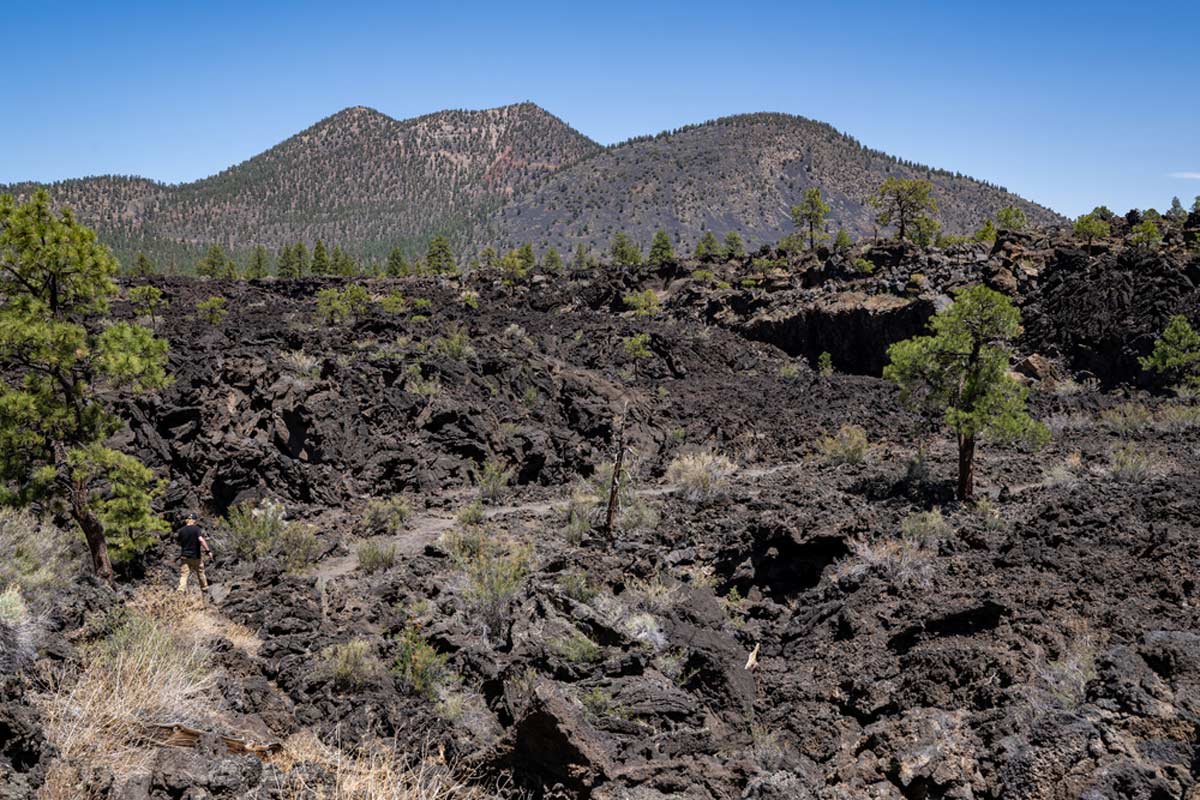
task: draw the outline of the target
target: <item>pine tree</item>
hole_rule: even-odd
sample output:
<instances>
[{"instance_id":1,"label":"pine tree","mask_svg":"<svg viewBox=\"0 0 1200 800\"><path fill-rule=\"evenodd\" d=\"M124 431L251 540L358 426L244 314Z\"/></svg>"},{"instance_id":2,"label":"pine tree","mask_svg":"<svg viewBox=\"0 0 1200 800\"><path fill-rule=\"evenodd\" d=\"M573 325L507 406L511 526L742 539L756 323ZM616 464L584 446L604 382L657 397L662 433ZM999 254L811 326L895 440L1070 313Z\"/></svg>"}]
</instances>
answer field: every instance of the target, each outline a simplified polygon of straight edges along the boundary
<instances>
[{"instance_id":1,"label":"pine tree","mask_svg":"<svg viewBox=\"0 0 1200 800\"><path fill-rule=\"evenodd\" d=\"M710 230L705 232L697 244L694 253L694 259L704 262L710 262L716 260L720 255L720 246L713 232Z\"/></svg>"},{"instance_id":2,"label":"pine tree","mask_svg":"<svg viewBox=\"0 0 1200 800\"><path fill-rule=\"evenodd\" d=\"M811 187L805 190L801 204L793 207L790 212L794 223L798 229L808 228L809 249L814 249L817 238L823 238L824 234L818 235L817 231L823 224L825 217L832 208L823 201L819 187Z\"/></svg>"},{"instance_id":3,"label":"pine tree","mask_svg":"<svg viewBox=\"0 0 1200 800\"><path fill-rule=\"evenodd\" d=\"M977 242L988 243L995 243L998 233L995 225L992 220L988 219L981 228L974 233L972 238Z\"/></svg>"},{"instance_id":4,"label":"pine tree","mask_svg":"<svg viewBox=\"0 0 1200 800\"><path fill-rule=\"evenodd\" d=\"M139 251L136 255L133 268L129 272L130 276L141 278L149 277L157 274L157 269L155 265L144 252Z\"/></svg>"},{"instance_id":5,"label":"pine tree","mask_svg":"<svg viewBox=\"0 0 1200 800\"><path fill-rule=\"evenodd\" d=\"M740 235L735 231L731 231L726 234L724 241L724 248L722 254L723 258L727 261L737 259L744 258L745 252L743 241Z\"/></svg>"},{"instance_id":6,"label":"pine tree","mask_svg":"<svg viewBox=\"0 0 1200 800\"><path fill-rule=\"evenodd\" d=\"M1177 315L1171 318L1162 334L1156 341L1151 356L1139 359L1142 369L1156 372L1175 382L1200 390L1200 334L1193 329L1185 316Z\"/></svg>"},{"instance_id":7,"label":"pine tree","mask_svg":"<svg viewBox=\"0 0 1200 800\"><path fill-rule=\"evenodd\" d=\"M297 279L303 276L299 267L295 249L289 245L284 245L280 249L277 261L278 265L278 276L282 279Z\"/></svg>"},{"instance_id":8,"label":"pine tree","mask_svg":"<svg viewBox=\"0 0 1200 800\"><path fill-rule=\"evenodd\" d=\"M897 226L897 239L905 240L916 224L918 217L926 212L934 213L938 211L936 200L931 196L932 184L926 180L889 177L881 185L877 192L868 199L868 203L879 210L876 220L878 224L885 226L893 225Z\"/></svg>"},{"instance_id":9,"label":"pine tree","mask_svg":"<svg viewBox=\"0 0 1200 800\"><path fill-rule=\"evenodd\" d=\"M1074 223L1074 235L1085 240L1089 252L1095 239L1108 237L1111 232L1111 226L1093 213L1080 216Z\"/></svg>"},{"instance_id":10,"label":"pine tree","mask_svg":"<svg viewBox=\"0 0 1200 800\"><path fill-rule=\"evenodd\" d=\"M112 576L110 549L119 556L141 550L166 523L154 516L150 505L164 485L139 461L106 445L122 423L107 403L117 390L136 394L166 386L167 343L140 325L112 321L108 303L117 293L117 263L91 230L77 223L71 211L54 214L48 193L39 189L27 204L17 205L9 196L0 196L0 360L6 365L0 392L0 503L22 506L37 502L43 509L59 504L84 533L95 573L108 581Z\"/></svg>"},{"instance_id":11,"label":"pine tree","mask_svg":"<svg viewBox=\"0 0 1200 800\"><path fill-rule=\"evenodd\" d=\"M958 499L971 499L974 487L974 461L977 439L983 435L998 441L1024 440L1038 445L1049 438L1046 427L1030 417L1026 409L1027 391L1008 374L1010 355L1008 344L1021 333L1021 312L1002 294L979 284L957 292L954 302L934 316L930 324L931 336L918 336L892 345L888 350L889 365L884 369L884 377L899 384L903 401L931 416L940 415L956 435L958 448Z\"/></svg>"},{"instance_id":12,"label":"pine tree","mask_svg":"<svg viewBox=\"0 0 1200 800\"><path fill-rule=\"evenodd\" d=\"M218 244L211 244L205 256L196 264L196 272L198 276L219 279L231 279L237 277L237 265Z\"/></svg>"},{"instance_id":13,"label":"pine tree","mask_svg":"<svg viewBox=\"0 0 1200 800\"><path fill-rule=\"evenodd\" d=\"M834 241L834 250L840 253L849 250L853 245L853 241L849 233L843 228L839 228Z\"/></svg>"},{"instance_id":14,"label":"pine tree","mask_svg":"<svg viewBox=\"0 0 1200 800\"><path fill-rule=\"evenodd\" d=\"M581 241L575 246L572 262L572 269L576 271L583 271L589 269L591 264L587 249Z\"/></svg>"},{"instance_id":15,"label":"pine tree","mask_svg":"<svg viewBox=\"0 0 1200 800\"><path fill-rule=\"evenodd\" d=\"M531 243L526 242L517 249L517 257L520 259L523 272L531 272L536 268L537 262L536 254Z\"/></svg>"},{"instance_id":16,"label":"pine tree","mask_svg":"<svg viewBox=\"0 0 1200 800\"><path fill-rule=\"evenodd\" d=\"M332 273L341 277L352 277L357 275L359 271L358 265L354 259L339 246L335 246L332 258Z\"/></svg>"},{"instance_id":17,"label":"pine tree","mask_svg":"<svg viewBox=\"0 0 1200 800\"><path fill-rule=\"evenodd\" d=\"M298 242L294 247L293 255L298 273L298 277L305 277L312 274L309 252L304 242Z\"/></svg>"},{"instance_id":18,"label":"pine tree","mask_svg":"<svg viewBox=\"0 0 1200 800\"><path fill-rule=\"evenodd\" d=\"M1172 198L1171 205L1169 210L1166 215L1167 219L1176 224L1180 224L1186 220L1188 213L1183 207L1180 200L1177 196Z\"/></svg>"},{"instance_id":19,"label":"pine tree","mask_svg":"<svg viewBox=\"0 0 1200 800\"><path fill-rule=\"evenodd\" d=\"M429 242L426 255L426 266L429 271L436 274L447 274L456 272L457 268L450 245L449 240L444 235L435 235Z\"/></svg>"},{"instance_id":20,"label":"pine tree","mask_svg":"<svg viewBox=\"0 0 1200 800\"><path fill-rule=\"evenodd\" d=\"M315 276L322 277L332 274L332 266L325 245L321 239L317 239L313 250L311 266L311 274Z\"/></svg>"},{"instance_id":21,"label":"pine tree","mask_svg":"<svg viewBox=\"0 0 1200 800\"><path fill-rule=\"evenodd\" d=\"M1000 228L1004 230L1015 231L1020 231L1027 225L1027 218L1024 211L1014 206L1008 206L1000 209L997 213L997 223Z\"/></svg>"},{"instance_id":22,"label":"pine tree","mask_svg":"<svg viewBox=\"0 0 1200 800\"><path fill-rule=\"evenodd\" d=\"M675 256L670 238L665 230L660 229L654 234L649 253L648 262L651 266L660 267L675 263Z\"/></svg>"},{"instance_id":23,"label":"pine tree","mask_svg":"<svg viewBox=\"0 0 1200 800\"><path fill-rule=\"evenodd\" d=\"M617 232L614 236L610 248L610 254L616 266L639 266L642 261L642 255L639 247L623 232Z\"/></svg>"},{"instance_id":24,"label":"pine tree","mask_svg":"<svg viewBox=\"0 0 1200 800\"><path fill-rule=\"evenodd\" d=\"M410 268L400 247L392 247L387 258L386 267L386 274L390 277L394 278L406 276L410 274Z\"/></svg>"},{"instance_id":25,"label":"pine tree","mask_svg":"<svg viewBox=\"0 0 1200 800\"><path fill-rule=\"evenodd\" d=\"M253 280L265 278L269 273L269 255L265 247L257 244L252 251L246 270L245 277L250 280Z\"/></svg>"},{"instance_id":26,"label":"pine tree","mask_svg":"<svg viewBox=\"0 0 1200 800\"><path fill-rule=\"evenodd\" d=\"M488 270L495 270L498 266L498 255L494 247L488 246L481 251L480 256L481 268Z\"/></svg>"},{"instance_id":27,"label":"pine tree","mask_svg":"<svg viewBox=\"0 0 1200 800\"><path fill-rule=\"evenodd\" d=\"M551 246L545 252L542 259L542 268L549 272L561 272L564 267L563 259L555 248Z\"/></svg>"}]
</instances>

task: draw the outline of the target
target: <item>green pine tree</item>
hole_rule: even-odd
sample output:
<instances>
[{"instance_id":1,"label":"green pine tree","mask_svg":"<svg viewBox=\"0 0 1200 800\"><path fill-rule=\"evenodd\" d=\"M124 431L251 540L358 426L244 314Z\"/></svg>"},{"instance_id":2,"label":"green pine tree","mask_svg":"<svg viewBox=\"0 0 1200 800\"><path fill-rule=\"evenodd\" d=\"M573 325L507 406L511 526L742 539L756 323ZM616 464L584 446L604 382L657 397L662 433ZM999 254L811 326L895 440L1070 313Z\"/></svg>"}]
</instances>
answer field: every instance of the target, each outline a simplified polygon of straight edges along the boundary
<instances>
[{"instance_id":1,"label":"green pine tree","mask_svg":"<svg viewBox=\"0 0 1200 800\"><path fill-rule=\"evenodd\" d=\"M162 492L162 483L139 461L106 445L122 424L109 405L117 390L138 394L166 386L167 343L142 326L110 319L109 302L116 294L117 263L91 230L77 222L71 212L54 213L48 193L38 190L24 206L0 195L0 359L6 367L0 386L0 502L10 505L37 503L44 508L59 504L84 534L96 574L107 580L112 576L110 549L117 558L145 548L150 531L164 530L167 524L152 514L151 501Z\"/></svg>"},{"instance_id":2,"label":"green pine tree","mask_svg":"<svg viewBox=\"0 0 1200 800\"><path fill-rule=\"evenodd\" d=\"M799 229L807 229L809 245L809 249L814 249L816 240L824 238L825 233L819 233L826 216L831 210L830 206L824 202L819 187L810 187L804 191L802 202L791 209L791 215L795 226Z\"/></svg>"},{"instance_id":3,"label":"green pine tree","mask_svg":"<svg viewBox=\"0 0 1200 800\"><path fill-rule=\"evenodd\" d=\"M327 276L332 274L332 267L330 259L324 243L321 239L317 239L312 253L311 274L315 276L322 277Z\"/></svg>"},{"instance_id":4,"label":"green pine tree","mask_svg":"<svg viewBox=\"0 0 1200 800\"><path fill-rule=\"evenodd\" d=\"M444 235L436 235L429 241L425 260L427 269L431 272L437 274L451 274L457 271L456 265L449 241Z\"/></svg>"},{"instance_id":5,"label":"green pine tree","mask_svg":"<svg viewBox=\"0 0 1200 800\"><path fill-rule=\"evenodd\" d=\"M892 345L888 350L889 363L883 376L901 386L901 400L931 416L939 414L958 439L958 499L971 499L974 487L974 460L977 441L982 435L998 441L1024 440L1038 445L1048 439L1048 429L1028 415L1026 408L1027 391L1009 375L1010 344L1021 332L1021 313L1006 296L979 284L959 291L952 304L935 315L930 324L931 336L918 336Z\"/></svg>"},{"instance_id":6,"label":"green pine tree","mask_svg":"<svg viewBox=\"0 0 1200 800\"><path fill-rule=\"evenodd\" d=\"M562 257L555 248L552 246L547 249L542 258L542 268L549 272L561 272L565 266Z\"/></svg>"},{"instance_id":7,"label":"green pine tree","mask_svg":"<svg viewBox=\"0 0 1200 800\"><path fill-rule=\"evenodd\" d=\"M897 239L904 240L915 230L918 219L927 212L935 214L938 210L936 201L932 196L932 185L928 180L888 177L876 192L867 202L879 211L875 221L882 226L896 225L897 231Z\"/></svg>"},{"instance_id":8,"label":"green pine tree","mask_svg":"<svg viewBox=\"0 0 1200 800\"><path fill-rule=\"evenodd\" d=\"M654 234L649 253L648 262L651 266L660 267L675 263L675 256L670 238L665 230L660 229Z\"/></svg>"},{"instance_id":9,"label":"green pine tree","mask_svg":"<svg viewBox=\"0 0 1200 800\"><path fill-rule=\"evenodd\" d=\"M745 250L743 241L740 235L735 231L730 231L725 235L722 257L727 261L737 259L745 258Z\"/></svg>"},{"instance_id":10,"label":"green pine tree","mask_svg":"<svg viewBox=\"0 0 1200 800\"><path fill-rule=\"evenodd\" d=\"M697 244L693 255L696 260L704 262L709 262L717 260L720 256L720 244L711 230L705 232Z\"/></svg>"},{"instance_id":11,"label":"green pine tree","mask_svg":"<svg viewBox=\"0 0 1200 800\"><path fill-rule=\"evenodd\" d=\"M253 248L246 270L245 277L250 280L262 279L268 275L270 270L270 257L265 247L258 245Z\"/></svg>"},{"instance_id":12,"label":"green pine tree","mask_svg":"<svg viewBox=\"0 0 1200 800\"><path fill-rule=\"evenodd\" d=\"M333 274L341 277L353 277L359 274L359 268L357 262L339 246L335 246L332 257L332 270Z\"/></svg>"},{"instance_id":13,"label":"green pine tree","mask_svg":"<svg viewBox=\"0 0 1200 800\"><path fill-rule=\"evenodd\" d=\"M615 266L639 266L642 262L642 255L639 247L625 232L617 232L614 236L610 246L610 254Z\"/></svg>"},{"instance_id":14,"label":"green pine tree","mask_svg":"<svg viewBox=\"0 0 1200 800\"><path fill-rule=\"evenodd\" d=\"M400 247L392 247L387 258L386 267L386 274L390 277L394 278L406 276L410 274L410 268Z\"/></svg>"}]
</instances>

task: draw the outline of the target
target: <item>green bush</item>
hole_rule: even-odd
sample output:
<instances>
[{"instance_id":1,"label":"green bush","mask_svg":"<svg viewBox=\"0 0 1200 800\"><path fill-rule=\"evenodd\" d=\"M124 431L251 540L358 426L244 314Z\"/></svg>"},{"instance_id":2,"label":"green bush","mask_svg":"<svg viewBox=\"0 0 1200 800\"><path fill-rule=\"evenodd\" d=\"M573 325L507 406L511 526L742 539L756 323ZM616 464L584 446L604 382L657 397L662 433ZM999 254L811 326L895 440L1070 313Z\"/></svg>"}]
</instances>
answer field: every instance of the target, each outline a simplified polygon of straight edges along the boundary
<instances>
[{"instance_id":1,"label":"green bush","mask_svg":"<svg viewBox=\"0 0 1200 800\"><path fill-rule=\"evenodd\" d=\"M1125 482L1141 483L1147 480L1151 475L1152 469L1150 456L1140 448L1131 443L1125 443L1114 448L1111 458L1111 472L1115 479Z\"/></svg>"},{"instance_id":2,"label":"green bush","mask_svg":"<svg viewBox=\"0 0 1200 800\"><path fill-rule=\"evenodd\" d=\"M901 536L925 546L928 546L948 536L950 529L939 508L930 511L911 513L901 521Z\"/></svg>"},{"instance_id":3,"label":"green bush","mask_svg":"<svg viewBox=\"0 0 1200 800\"><path fill-rule=\"evenodd\" d=\"M326 647L321 652L318 674L333 683L335 687L345 690L359 689L370 684L382 675L383 669L369 642L363 639L354 639L347 642Z\"/></svg>"},{"instance_id":4,"label":"green bush","mask_svg":"<svg viewBox=\"0 0 1200 800\"><path fill-rule=\"evenodd\" d=\"M826 459L836 464L857 464L863 462L869 447L869 443L865 430L859 426L853 425L843 425L839 430L836 436L826 436L818 441L817 446Z\"/></svg>"},{"instance_id":5,"label":"green bush","mask_svg":"<svg viewBox=\"0 0 1200 800\"><path fill-rule=\"evenodd\" d=\"M514 547L502 548L494 545L484 547L467 565L467 584L466 597L475 612L483 622L489 635L495 637L501 634L512 600L523 587L531 568L531 550L527 547Z\"/></svg>"},{"instance_id":6,"label":"green bush","mask_svg":"<svg viewBox=\"0 0 1200 800\"><path fill-rule=\"evenodd\" d=\"M267 499L258 503L244 502L230 508L223 527L225 534L225 542L241 559L253 559L268 553L286 526L284 506L280 503Z\"/></svg>"},{"instance_id":7,"label":"green bush","mask_svg":"<svg viewBox=\"0 0 1200 800\"><path fill-rule=\"evenodd\" d=\"M476 352L472 345L467 331L463 328L458 327L450 329L446 335L437 337L432 344L434 351L444 357L457 361L465 361L475 357Z\"/></svg>"},{"instance_id":8,"label":"green bush","mask_svg":"<svg viewBox=\"0 0 1200 800\"><path fill-rule=\"evenodd\" d=\"M412 515L412 508L406 499L398 495L388 498L374 498L368 502L364 513L363 522L370 533L376 535L395 535L402 531Z\"/></svg>"},{"instance_id":9,"label":"green bush","mask_svg":"<svg viewBox=\"0 0 1200 800\"><path fill-rule=\"evenodd\" d=\"M463 507L456 516L456 520L460 525L469 526L474 526L481 525L485 520L484 508L482 502L477 500Z\"/></svg>"},{"instance_id":10,"label":"green bush","mask_svg":"<svg viewBox=\"0 0 1200 800\"><path fill-rule=\"evenodd\" d=\"M501 462L494 460L487 460L476 473L476 481L478 485L481 499L486 502L493 502L501 498L507 491L509 485L515 474L513 470L507 467Z\"/></svg>"},{"instance_id":11,"label":"green bush","mask_svg":"<svg viewBox=\"0 0 1200 800\"><path fill-rule=\"evenodd\" d=\"M449 671L446 665L447 656L439 653L427 642L416 627L409 626L402 633L398 640L399 649L392 670L411 690L431 700L436 698L437 690L447 681Z\"/></svg>"},{"instance_id":12,"label":"green bush","mask_svg":"<svg viewBox=\"0 0 1200 800\"><path fill-rule=\"evenodd\" d=\"M197 302L195 307L200 318L212 325L217 325L221 323L228 314L225 297L213 296L201 301Z\"/></svg>"},{"instance_id":13,"label":"green bush","mask_svg":"<svg viewBox=\"0 0 1200 800\"><path fill-rule=\"evenodd\" d=\"M293 522L286 523L275 540L273 549L280 557L288 571L297 573L305 570L318 558L320 548L319 542L311 526Z\"/></svg>"},{"instance_id":14,"label":"green bush","mask_svg":"<svg viewBox=\"0 0 1200 800\"><path fill-rule=\"evenodd\" d=\"M372 574L389 569L395 565L396 559L396 548L394 544L385 546L373 541L367 541L360 545L357 551L357 560L359 569L368 574Z\"/></svg>"},{"instance_id":15,"label":"green bush","mask_svg":"<svg viewBox=\"0 0 1200 800\"><path fill-rule=\"evenodd\" d=\"M551 647L554 652L573 663L580 664L589 664L597 662L603 659L603 649L588 637L577 630L573 630L569 635L557 638L551 642Z\"/></svg>"}]
</instances>

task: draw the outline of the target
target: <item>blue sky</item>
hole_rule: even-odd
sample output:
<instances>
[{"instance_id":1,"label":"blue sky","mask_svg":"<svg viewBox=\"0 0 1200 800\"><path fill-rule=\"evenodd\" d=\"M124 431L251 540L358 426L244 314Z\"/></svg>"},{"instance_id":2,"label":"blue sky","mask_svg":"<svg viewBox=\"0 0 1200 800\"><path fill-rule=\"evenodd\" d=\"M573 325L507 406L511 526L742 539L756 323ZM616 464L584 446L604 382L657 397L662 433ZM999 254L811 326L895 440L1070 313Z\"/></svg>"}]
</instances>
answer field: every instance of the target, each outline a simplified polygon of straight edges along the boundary
<instances>
[{"instance_id":1,"label":"blue sky","mask_svg":"<svg viewBox=\"0 0 1200 800\"><path fill-rule=\"evenodd\" d=\"M1142 7L1125 2L894 3L581 3L386 3L218 2L16 2L5 10L7 79L0 84L0 182L57 179L104 173L136 174L172 182L196 179L243 160L348 105L368 105L400 119L446 108L483 108L531 99L603 144L732 113L766 110L795 113L828 122L874 147L906 158L987 179L1072 216L1103 203L1115 209L1166 207L1174 194L1189 202L1200 193L1200 4L1170 1Z\"/></svg>"}]
</instances>

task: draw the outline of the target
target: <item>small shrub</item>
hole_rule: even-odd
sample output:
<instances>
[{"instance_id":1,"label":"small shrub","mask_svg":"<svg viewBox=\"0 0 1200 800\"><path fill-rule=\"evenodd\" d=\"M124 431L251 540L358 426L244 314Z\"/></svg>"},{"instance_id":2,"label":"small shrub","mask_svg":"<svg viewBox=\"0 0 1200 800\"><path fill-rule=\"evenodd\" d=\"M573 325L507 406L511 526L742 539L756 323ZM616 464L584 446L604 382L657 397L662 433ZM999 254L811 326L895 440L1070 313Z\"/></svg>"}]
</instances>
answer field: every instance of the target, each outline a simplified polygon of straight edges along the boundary
<instances>
[{"instance_id":1,"label":"small shrub","mask_svg":"<svg viewBox=\"0 0 1200 800\"><path fill-rule=\"evenodd\" d=\"M392 568L396 562L396 548L394 544L385 546L373 541L367 541L360 545L357 551L358 568L368 574L374 574Z\"/></svg>"},{"instance_id":2,"label":"small shrub","mask_svg":"<svg viewBox=\"0 0 1200 800\"><path fill-rule=\"evenodd\" d=\"M383 312L389 314L400 314L405 313L408 309L408 302L400 290L393 290L380 299L378 304Z\"/></svg>"},{"instance_id":3,"label":"small shrub","mask_svg":"<svg viewBox=\"0 0 1200 800\"><path fill-rule=\"evenodd\" d=\"M480 553L468 563L466 597L483 623L488 634L495 637L501 634L512 600L523 587L530 570L531 551L526 547L513 547L504 551L494 547L484 547Z\"/></svg>"},{"instance_id":4,"label":"small shrub","mask_svg":"<svg viewBox=\"0 0 1200 800\"><path fill-rule=\"evenodd\" d=\"M874 274L875 267L872 262L864 258L855 258L853 263L856 271L861 274L866 275Z\"/></svg>"},{"instance_id":5,"label":"small shrub","mask_svg":"<svg viewBox=\"0 0 1200 800\"><path fill-rule=\"evenodd\" d=\"M818 441L817 446L826 459L835 464L858 464L863 462L869 448L869 444L865 430L861 427L856 425L843 425L835 437L826 436Z\"/></svg>"},{"instance_id":6,"label":"small shrub","mask_svg":"<svg viewBox=\"0 0 1200 800\"><path fill-rule=\"evenodd\" d=\"M577 630L573 630L569 635L557 638L550 643L553 651L570 662L583 665L595 663L603 659L603 649L588 637Z\"/></svg>"},{"instance_id":7,"label":"small shrub","mask_svg":"<svg viewBox=\"0 0 1200 800\"><path fill-rule=\"evenodd\" d=\"M363 639L354 639L347 642L326 647L321 651L318 672L324 678L331 681L335 687L345 690L358 689L370 684L382 675L382 665L373 651L371 644Z\"/></svg>"},{"instance_id":8,"label":"small shrub","mask_svg":"<svg viewBox=\"0 0 1200 800\"><path fill-rule=\"evenodd\" d=\"M35 625L18 586L10 584L0 595L0 675L15 672L33 658L35 651Z\"/></svg>"},{"instance_id":9,"label":"small shrub","mask_svg":"<svg viewBox=\"0 0 1200 800\"><path fill-rule=\"evenodd\" d=\"M224 527L226 542L241 559L253 559L263 555L269 551L282 532L286 524L284 507L281 503L267 499L258 503L244 502L230 508Z\"/></svg>"},{"instance_id":10,"label":"small shrub","mask_svg":"<svg viewBox=\"0 0 1200 800\"><path fill-rule=\"evenodd\" d=\"M302 348L297 350L287 352L281 355L280 360L284 367L296 373L313 379L319 375L321 360L314 356L307 354Z\"/></svg>"},{"instance_id":11,"label":"small shrub","mask_svg":"<svg viewBox=\"0 0 1200 800\"><path fill-rule=\"evenodd\" d=\"M622 299L626 308L631 310L635 316L649 316L655 314L662 306L656 293L650 289L624 295Z\"/></svg>"},{"instance_id":12,"label":"small shrub","mask_svg":"<svg viewBox=\"0 0 1200 800\"><path fill-rule=\"evenodd\" d=\"M368 531L375 535L395 535L401 532L412 515L412 508L406 499L398 495L388 498L376 498L369 501L364 512L363 522Z\"/></svg>"},{"instance_id":13,"label":"small shrub","mask_svg":"<svg viewBox=\"0 0 1200 800\"><path fill-rule=\"evenodd\" d=\"M480 526L474 525L450 530L443 534L442 541L444 546L456 563L465 566L484 556L491 540L490 534Z\"/></svg>"},{"instance_id":14,"label":"small shrub","mask_svg":"<svg viewBox=\"0 0 1200 800\"><path fill-rule=\"evenodd\" d=\"M781 365L778 369L778 376L782 379L790 381L795 380L799 377L800 371L799 367L793 363L789 362Z\"/></svg>"},{"instance_id":15,"label":"small shrub","mask_svg":"<svg viewBox=\"0 0 1200 800\"><path fill-rule=\"evenodd\" d=\"M599 687L595 687L580 695L580 700L586 712L594 718L601 719L612 717L620 718L625 716L620 707L615 704L611 695Z\"/></svg>"},{"instance_id":16,"label":"small shrub","mask_svg":"<svg viewBox=\"0 0 1200 800\"><path fill-rule=\"evenodd\" d=\"M227 306L225 297L213 296L204 300L197 302L195 307L197 312L201 319L211 325L219 325L227 315Z\"/></svg>"},{"instance_id":17,"label":"small shrub","mask_svg":"<svg viewBox=\"0 0 1200 800\"><path fill-rule=\"evenodd\" d=\"M508 468L501 462L488 459L476 473L476 479L479 489L481 499L485 502L493 502L499 499L507 492L508 486L515 474L513 470Z\"/></svg>"},{"instance_id":18,"label":"small shrub","mask_svg":"<svg viewBox=\"0 0 1200 800\"><path fill-rule=\"evenodd\" d=\"M666 476L668 482L678 487L681 494L688 502L699 504L712 502L727 495L731 476L736 472L737 465L725 456L706 451L700 451L676 457L669 465Z\"/></svg>"},{"instance_id":19,"label":"small shrub","mask_svg":"<svg viewBox=\"0 0 1200 800\"><path fill-rule=\"evenodd\" d=\"M405 370L405 389L419 395L427 397L433 397L441 394L441 384L439 379L435 376L428 378L424 377L420 366L416 364L410 364Z\"/></svg>"},{"instance_id":20,"label":"small shrub","mask_svg":"<svg viewBox=\"0 0 1200 800\"><path fill-rule=\"evenodd\" d=\"M24 598L36 607L43 598L49 599L78 572L82 549L78 535L42 521L29 512L0 507L0 586L16 585L21 587Z\"/></svg>"},{"instance_id":21,"label":"small shrub","mask_svg":"<svg viewBox=\"0 0 1200 800\"><path fill-rule=\"evenodd\" d=\"M433 342L433 351L445 357L457 361L466 361L475 357L476 353L466 329L459 327L451 329L446 335L437 337Z\"/></svg>"},{"instance_id":22,"label":"small shrub","mask_svg":"<svg viewBox=\"0 0 1200 800\"><path fill-rule=\"evenodd\" d=\"M590 605L597 595L597 589L585 574L578 572L563 573L557 581L566 595L577 602Z\"/></svg>"},{"instance_id":23,"label":"small shrub","mask_svg":"<svg viewBox=\"0 0 1200 800\"><path fill-rule=\"evenodd\" d=\"M456 516L456 520L460 525L469 526L477 526L482 524L485 520L484 508L482 502L477 500L463 507Z\"/></svg>"},{"instance_id":24,"label":"small shrub","mask_svg":"<svg viewBox=\"0 0 1200 800\"><path fill-rule=\"evenodd\" d=\"M463 306L471 310L478 310L479 306L479 294L472 290L464 290L460 295L459 299Z\"/></svg>"},{"instance_id":25,"label":"small shrub","mask_svg":"<svg viewBox=\"0 0 1200 800\"><path fill-rule=\"evenodd\" d=\"M1148 454L1132 443L1125 443L1114 448L1111 457L1111 470L1113 477L1122 482L1141 483L1147 480L1151 475L1151 460Z\"/></svg>"},{"instance_id":26,"label":"small shrub","mask_svg":"<svg viewBox=\"0 0 1200 800\"><path fill-rule=\"evenodd\" d=\"M832 375L834 371L831 354L827 351L823 351L819 356L817 365L818 373L824 377L828 377Z\"/></svg>"},{"instance_id":27,"label":"small shrub","mask_svg":"<svg viewBox=\"0 0 1200 800\"><path fill-rule=\"evenodd\" d=\"M839 578L869 572L876 573L893 585L901 588L911 585L926 587L930 585L932 572L932 553L916 540L905 538L898 538L879 542L851 541L848 546L853 558L836 571Z\"/></svg>"},{"instance_id":28,"label":"small shrub","mask_svg":"<svg viewBox=\"0 0 1200 800\"><path fill-rule=\"evenodd\" d=\"M902 537L916 542L924 546L931 546L943 539L950 533L950 528L939 509L935 508L931 511L911 513L902 520L900 528Z\"/></svg>"},{"instance_id":29,"label":"small shrub","mask_svg":"<svg viewBox=\"0 0 1200 800\"><path fill-rule=\"evenodd\" d=\"M448 680L447 655L438 653L425 639L417 628L410 626L403 631L398 640L399 649L392 670L411 690L431 700L436 698L438 690Z\"/></svg>"},{"instance_id":30,"label":"small shrub","mask_svg":"<svg viewBox=\"0 0 1200 800\"><path fill-rule=\"evenodd\" d=\"M1176 403L1170 403L1159 408L1156 415L1156 422L1165 430L1178 433L1200 428L1200 406L1189 406Z\"/></svg>"},{"instance_id":31,"label":"small shrub","mask_svg":"<svg viewBox=\"0 0 1200 800\"><path fill-rule=\"evenodd\" d=\"M1120 434L1125 435L1143 430L1150 427L1153 423L1153 414L1146 406L1140 403L1128 402L1100 412L1100 420Z\"/></svg>"},{"instance_id":32,"label":"small shrub","mask_svg":"<svg viewBox=\"0 0 1200 800\"><path fill-rule=\"evenodd\" d=\"M279 555L286 569L291 572L301 572L308 568L319 556L320 547L319 542L311 526L289 521L281 530L274 544L274 549Z\"/></svg>"}]
</instances>

